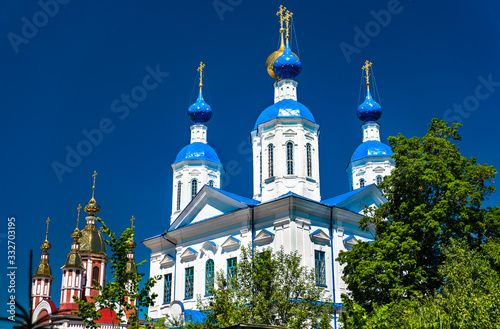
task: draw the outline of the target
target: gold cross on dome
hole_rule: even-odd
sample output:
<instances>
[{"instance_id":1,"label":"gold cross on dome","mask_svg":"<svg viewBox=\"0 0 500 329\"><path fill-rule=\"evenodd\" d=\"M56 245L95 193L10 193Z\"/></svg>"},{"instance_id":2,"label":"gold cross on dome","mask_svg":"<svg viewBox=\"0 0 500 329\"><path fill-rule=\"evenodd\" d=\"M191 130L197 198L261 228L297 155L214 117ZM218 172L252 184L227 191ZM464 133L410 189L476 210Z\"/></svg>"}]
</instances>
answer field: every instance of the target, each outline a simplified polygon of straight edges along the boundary
<instances>
[{"instance_id":1,"label":"gold cross on dome","mask_svg":"<svg viewBox=\"0 0 500 329\"><path fill-rule=\"evenodd\" d=\"M369 85L369 70L372 65L372 63L367 60L366 59L364 66L362 68L365 72L366 77L365 75L367 85Z\"/></svg>"},{"instance_id":2,"label":"gold cross on dome","mask_svg":"<svg viewBox=\"0 0 500 329\"><path fill-rule=\"evenodd\" d=\"M291 16L292 18L293 13L292 13L287 10L285 15L284 19L286 22L286 34L287 40L289 36L290 20Z\"/></svg>"},{"instance_id":3,"label":"gold cross on dome","mask_svg":"<svg viewBox=\"0 0 500 329\"><path fill-rule=\"evenodd\" d=\"M77 208L78 213L77 218L77 229L79 225L79 221L80 209L82 208L80 203L79 206Z\"/></svg>"},{"instance_id":4,"label":"gold cross on dome","mask_svg":"<svg viewBox=\"0 0 500 329\"><path fill-rule=\"evenodd\" d=\"M280 29L283 29L283 23L285 19L283 13L285 12L286 8L281 5L280 6L280 7L277 13L275 14L280 17Z\"/></svg>"},{"instance_id":5,"label":"gold cross on dome","mask_svg":"<svg viewBox=\"0 0 500 329\"><path fill-rule=\"evenodd\" d=\"M94 198L95 183L97 174L95 170L93 176L92 174L93 180L93 185L92 190L93 188L92 194L92 198Z\"/></svg>"},{"instance_id":6,"label":"gold cross on dome","mask_svg":"<svg viewBox=\"0 0 500 329\"><path fill-rule=\"evenodd\" d=\"M48 237L48 231L50 219L48 216L46 223L47 224L46 233L46 241Z\"/></svg>"},{"instance_id":7,"label":"gold cross on dome","mask_svg":"<svg viewBox=\"0 0 500 329\"><path fill-rule=\"evenodd\" d=\"M130 219L131 223L131 224L133 227L133 223L135 219L135 218L132 214L132 218Z\"/></svg>"},{"instance_id":8,"label":"gold cross on dome","mask_svg":"<svg viewBox=\"0 0 500 329\"><path fill-rule=\"evenodd\" d=\"M200 85L199 83L200 88L200 92L201 92L202 82L203 74L203 70L205 66L206 65L202 62L200 62L200 64L197 70L200 74L199 81L200 79Z\"/></svg>"}]
</instances>

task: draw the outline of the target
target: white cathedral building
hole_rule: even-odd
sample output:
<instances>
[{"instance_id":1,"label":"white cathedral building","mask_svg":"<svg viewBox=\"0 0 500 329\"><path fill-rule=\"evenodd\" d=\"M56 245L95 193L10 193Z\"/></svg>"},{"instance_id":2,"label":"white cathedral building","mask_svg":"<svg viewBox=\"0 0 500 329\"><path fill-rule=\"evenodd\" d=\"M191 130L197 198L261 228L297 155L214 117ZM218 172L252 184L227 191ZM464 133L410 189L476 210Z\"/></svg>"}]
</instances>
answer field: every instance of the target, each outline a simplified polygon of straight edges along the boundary
<instances>
[{"instance_id":1,"label":"white cathedral building","mask_svg":"<svg viewBox=\"0 0 500 329\"><path fill-rule=\"evenodd\" d=\"M365 63L367 86L366 100L358 107L357 114L362 123L363 140L346 166L350 185L345 194L323 198L320 193L319 150L319 126L310 110L297 99L297 77L303 68L299 58L291 51L289 41L289 13L281 17L281 47L269 56L266 64L268 72L274 79L274 103L260 113L250 134L253 152L253 198L248 198L220 189L224 167L215 150L207 142L207 123L213 114L210 107L203 99L202 90L203 64L200 65L200 90L198 99L187 111L192 122L190 143L179 152L172 165L173 177L171 226L142 242L151 250L150 277L161 275L153 290L158 296L148 312L152 319L181 315L197 317L200 313L196 309L197 295L207 296L214 283L214 273L221 269L231 276L237 265L241 246L251 245L256 249L271 247L274 251L284 247L285 252L299 251L303 264L316 271L316 285L322 286L340 311L341 294L346 293L346 285L341 278L342 266L335 260L341 250L348 250L359 241L368 241L372 235L359 229L358 222L362 217L364 206L376 206L386 201L376 185L395 167L390 147L380 141L378 120L382 113L380 105L372 99L369 88L370 62Z\"/></svg>"}]
</instances>

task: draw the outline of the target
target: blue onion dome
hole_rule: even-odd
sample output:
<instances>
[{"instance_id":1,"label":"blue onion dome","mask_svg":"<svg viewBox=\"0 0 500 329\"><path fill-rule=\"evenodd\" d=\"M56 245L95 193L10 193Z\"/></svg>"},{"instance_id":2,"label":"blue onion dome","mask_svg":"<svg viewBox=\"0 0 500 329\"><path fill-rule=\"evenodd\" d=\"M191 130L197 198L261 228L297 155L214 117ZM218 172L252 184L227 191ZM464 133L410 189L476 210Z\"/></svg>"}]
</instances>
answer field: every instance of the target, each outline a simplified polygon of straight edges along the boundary
<instances>
[{"instance_id":1,"label":"blue onion dome","mask_svg":"<svg viewBox=\"0 0 500 329\"><path fill-rule=\"evenodd\" d=\"M359 119L364 122L373 121L377 121L381 117L382 113L381 107L379 103L375 102L371 96L370 92L368 89L365 101L359 106L356 113Z\"/></svg>"},{"instance_id":2,"label":"blue onion dome","mask_svg":"<svg viewBox=\"0 0 500 329\"><path fill-rule=\"evenodd\" d=\"M199 142L196 142L189 144L180 150L174 162L175 163L185 160L208 160L216 163L221 164L221 163L217 154L213 148L207 144Z\"/></svg>"},{"instance_id":3,"label":"blue onion dome","mask_svg":"<svg viewBox=\"0 0 500 329\"><path fill-rule=\"evenodd\" d=\"M379 141L371 140L372 141L367 141L360 144L355 151L352 156L351 161L355 161L361 159L369 157L384 156L389 156L389 157L393 155L391 148L387 145Z\"/></svg>"},{"instance_id":4,"label":"blue onion dome","mask_svg":"<svg viewBox=\"0 0 500 329\"><path fill-rule=\"evenodd\" d=\"M287 41L283 54L277 58L274 62L273 66L273 70L276 76L280 79L293 79L300 74L302 69L302 65L300 60L290 49L289 43Z\"/></svg>"},{"instance_id":5,"label":"blue onion dome","mask_svg":"<svg viewBox=\"0 0 500 329\"><path fill-rule=\"evenodd\" d=\"M197 101L189 107L188 111L188 115L191 120L196 124L202 124L207 122L211 119L212 115L212 110L210 106L204 101L203 96L201 90L200 91Z\"/></svg>"}]
</instances>

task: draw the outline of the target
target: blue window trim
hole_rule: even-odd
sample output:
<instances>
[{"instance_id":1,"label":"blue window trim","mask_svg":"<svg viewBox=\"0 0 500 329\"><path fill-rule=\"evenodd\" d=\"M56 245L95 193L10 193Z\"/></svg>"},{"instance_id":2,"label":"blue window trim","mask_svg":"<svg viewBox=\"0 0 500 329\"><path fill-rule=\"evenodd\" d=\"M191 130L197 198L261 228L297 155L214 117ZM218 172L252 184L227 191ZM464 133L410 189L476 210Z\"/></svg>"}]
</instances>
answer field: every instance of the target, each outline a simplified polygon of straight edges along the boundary
<instances>
[{"instance_id":1,"label":"blue window trim","mask_svg":"<svg viewBox=\"0 0 500 329\"><path fill-rule=\"evenodd\" d=\"M208 259L206 263L205 268L205 296L209 296L211 295L210 291L211 290L209 289L214 287L214 262L212 259Z\"/></svg>"},{"instance_id":2,"label":"blue window trim","mask_svg":"<svg viewBox=\"0 0 500 329\"><path fill-rule=\"evenodd\" d=\"M231 258L227 259L227 278L228 282L236 275L237 267L237 258L235 257L233 258Z\"/></svg>"},{"instance_id":3,"label":"blue window trim","mask_svg":"<svg viewBox=\"0 0 500 329\"><path fill-rule=\"evenodd\" d=\"M170 273L164 275L164 295L163 304L167 304L171 302L172 300L172 274Z\"/></svg>"},{"instance_id":4,"label":"blue window trim","mask_svg":"<svg viewBox=\"0 0 500 329\"><path fill-rule=\"evenodd\" d=\"M326 267L325 256L325 252L321 251L315 250L315 278L316 284L317 286L326 287Z\"/></svg>"},{"instance_id":5,"label":"blue window trim","mask_svg":"<svg viewBox=\"0 0 500 329\"><path fill-rule=\"evenodd\" d=\"M193 298L194 294L194 267L189 267L185 269L185 294L184 298L187 299Z\"/></svg>"}]
</instances>

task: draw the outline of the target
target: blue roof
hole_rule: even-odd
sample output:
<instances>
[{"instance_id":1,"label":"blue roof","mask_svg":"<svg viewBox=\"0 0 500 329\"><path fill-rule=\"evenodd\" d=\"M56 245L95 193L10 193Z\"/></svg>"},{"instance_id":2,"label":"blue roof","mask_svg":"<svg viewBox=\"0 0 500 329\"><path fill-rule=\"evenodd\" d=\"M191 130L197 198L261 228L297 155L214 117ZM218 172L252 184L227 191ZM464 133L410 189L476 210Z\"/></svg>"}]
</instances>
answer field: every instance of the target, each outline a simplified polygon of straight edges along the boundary
<instances>
[{"instance_id":1,"label":"blue roof","mask_svg":"<svg viewBox=\"0 0 500 329\"><path fill-rule=\"evenodd\" d=\"M185 160L208 160L216 163L221 164L221 163L217 154L213 148L207 144L199 142L195 142L186 146L180 150L174 162L175 163Z\"/></svg>"},{"instance_id":2,"label":"blue roof","mask_svg":"<svg viewBox=\"0 0 500 329\"><path fill-rule=\"evenodd\" d=\"M255 124L254 129L257 129L258 125L276 118L291 118L289 117L303 118L315 123L315 120L310 110L304 105L297 101L290 99L284 99L266 108L259 116Z\"/></svg>"},{"instance_id":3,"label":"blue roof","mask_svg":"<svg viewBox=\"0 0 500 329\"><path fill-rule=\"evenodd\" d=\"M188 115L191 120L196 124L201 124L206 122L210 120L212 116L212 111L211 107L207 104L205 102L203 98L201 90L200 90L198 98L196 102L189 107L188 111Z\"/></svg>"},{"instance_id":4,"label":"blue roof","mask_svg":"<svg viewBox=\"0 0 500 329\"><path fill-rule=\"evenodd\" d=\"M229 192L223 190L207 185L207 187L211 188L235 200L246 204L249 205L256 205L260 204L260 202L256 200L248 198Z\"/></svg>"},{"instance_id":5,"label":"blue roof","mask_svg":"<svg viewBox=\"0 0 500 329\"><path fill-rule=\"evenodd\" d=\"M342 240L344 241L344 242L349 240L354 237L354 235L350 235L348 236Z\"/></svg>"},{"instance_id":6,"label":"blue roof","mask_svg":"<svg viewBox=\"0 0 500 329\"><path fill-rule=\"evenodd\" d=\"M369 91L367 91L367 93L365 101L360 105L359 106L357 110L357 115L360 120L365 122L378 120L381 116L382 112L380 104L374 101Z\"/></svg>"},{"instance_id":7,"label":"blue roof","mask_svg":"<svg viewBox=\"0 0 500 329\"><path fill-rule=\"evenodd\" d=\"M377 156L390 156L394 155L389 146L379 141L375 141L366 141L359 145L353 154L351 161L355 161L363 158Z\"/></svg>"},{"instance_id":8,"label":"blue roof","mask_svg":"<svg viewBox=\"0 0 500 329\"><path fill-rule=\"evenodd\" d=\"M186 322L192 321L196 323L200 323L204 322L204 321L207 316L207 314L201 311L197 310L184 310L184 318Z\"/></svg>"},{"instance_id":9,"label":"blue roof","mask_svg":"<svg viewBox=\"0 0 500 329\"><path fill-rule=\"evenodd\" d=\"M321 203L330 206L335 206L340 203L357 194L361 192L374 184L371 184L366 186L346 193L327 199L321 201Z\"/></svg>"},{"instance_id":10,"label":"blue roof","mask_svg":"<svg viewBox=\"0 0 500 329\"><path fill-rule=\"evenodd\" d=\"M291 50L288 41L287 43L284 52L277 58L273 64L273 70L277 76L281 79L293 79L300 74L302 67L301 62L298 57L293 54Z\"/></svg>"}]
</instances>

